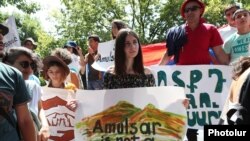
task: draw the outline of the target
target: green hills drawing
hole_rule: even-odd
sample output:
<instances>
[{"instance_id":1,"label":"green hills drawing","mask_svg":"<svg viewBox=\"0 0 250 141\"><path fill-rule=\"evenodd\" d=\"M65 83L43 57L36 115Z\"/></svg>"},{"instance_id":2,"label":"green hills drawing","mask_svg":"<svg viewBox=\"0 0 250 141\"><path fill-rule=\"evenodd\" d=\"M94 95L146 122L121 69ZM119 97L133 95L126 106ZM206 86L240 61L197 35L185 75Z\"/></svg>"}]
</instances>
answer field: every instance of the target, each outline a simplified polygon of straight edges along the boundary
<instances>
[{"instance_id":1,"label":"green hills drawing","mask_svg":"<svg viewBox=\"0 0 250 141\"><path fill-rule=\"evenodd\" d=\"M104 136L112 140L117 140L117 138L137 137L141 139L149 137L153 138L158 141L169 140L181 140L184 135L186 122L186 116L180 115L174 113L162 111L158 109L153 105L149 104L143 109L137 108L132 104L126 101L119 101L116 105L112 106L105 110L101 112L91 116L83 118L82 120L76 124L76 128L80 130L80 131L83 136L87 136L88 140L93 141L102 140Z\"/></svg>"}]
</instances>

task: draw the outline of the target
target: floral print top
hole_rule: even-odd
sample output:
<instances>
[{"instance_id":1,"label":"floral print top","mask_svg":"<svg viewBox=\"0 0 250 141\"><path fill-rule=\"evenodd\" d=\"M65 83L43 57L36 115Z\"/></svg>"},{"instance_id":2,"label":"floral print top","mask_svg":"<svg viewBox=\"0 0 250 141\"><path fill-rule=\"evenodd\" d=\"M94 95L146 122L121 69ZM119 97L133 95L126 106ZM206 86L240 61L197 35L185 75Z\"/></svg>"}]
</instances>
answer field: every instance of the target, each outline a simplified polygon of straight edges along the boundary
<instances>
[{"instance_id":1,"label":"floral print top","mask_svg":"<svg viewBox=\"0 0 250 141\"><path fill-rule=\"evenodd\" d=\"M153 74L133 74L121 75L117 75L107 72L104 76L104 89L110 89L127 88L144 87L151 87L155 86L155 80Z\"/></svg>"}]
</instances>

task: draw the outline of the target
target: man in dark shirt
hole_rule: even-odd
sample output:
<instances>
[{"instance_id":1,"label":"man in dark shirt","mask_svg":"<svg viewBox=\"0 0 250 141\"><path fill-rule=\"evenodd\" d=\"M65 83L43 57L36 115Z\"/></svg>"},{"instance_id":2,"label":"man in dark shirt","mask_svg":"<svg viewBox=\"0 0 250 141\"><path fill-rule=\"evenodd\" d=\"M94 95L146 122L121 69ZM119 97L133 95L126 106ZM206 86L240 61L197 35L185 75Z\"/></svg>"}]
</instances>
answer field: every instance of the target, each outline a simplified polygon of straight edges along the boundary
<instances>
[{"instance_id":1,"label":"man in dark shirt","mask_svg":"<svg viewBox=\"0 0 250 141\"><path fill-rule=\"evenodd\" d=\"M16 125L18 125L23 140L28 141L36 141L37 139L35 128L30 113L28 109L27 104L31 99L26 87L24 80L21 73L17 70L11 67L0 62L0 133L1 141L19 141L20 139ZM3 40L3 36L8 33L8 28L0 23L0 57L2 57L4 49Z\"/></svg>"},{"instance_id":2,"label":"man in dark shirt","mask_svg":"<svg viewBox=\"0 0 250 141\"><path fill-rule=\"evenodd\" d=\"M92 35L88 37L89 46L88 51L88 52L85 56L85 58L84 63L88 66L86 67L87 83L87 89L90 90L98 90L103 89L103 76L102 72L99 71L94 69L91 65L98 59L98 52L97 54L98 49L98 45L100 41L99 37L96 35Z\"/></svg>"}]
</instances>

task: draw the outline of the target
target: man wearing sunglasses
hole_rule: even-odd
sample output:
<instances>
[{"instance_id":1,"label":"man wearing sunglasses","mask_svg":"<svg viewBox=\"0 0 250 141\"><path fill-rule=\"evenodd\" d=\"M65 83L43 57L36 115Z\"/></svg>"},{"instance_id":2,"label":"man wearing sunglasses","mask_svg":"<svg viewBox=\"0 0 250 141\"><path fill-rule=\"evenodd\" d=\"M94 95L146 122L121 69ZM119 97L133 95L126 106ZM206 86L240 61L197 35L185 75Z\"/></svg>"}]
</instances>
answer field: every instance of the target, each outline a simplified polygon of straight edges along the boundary
<instances>
[{"instance_id":1,"label":"man wearing sunglasses","mask_svg":"<svg viewBox=\"0 0 250 141\"><path fill-rule=\"evenodd\" d=\"M212 62L211 57L209 53L209 49L210 47L213 51L217 60L218 60L219 64L227 64L229 63L229 59L225 53L222 48L223 42L218 31L214 25L208 24L204 22L206 21L202 18L203 12L204 14L205 7L204 3L199 0L185 0L182 5L181 8L181 15L186 22L183 26L185 31L187 40L181 47L181 48L178 53L179 57L178 62L175 63L178 65L190 65L209 64ZM164 65L168 63L171 58L172 57L176 54L175 51L170 51L176 49L172 48L174 49L168 47L167 51L165 53L160 62L160 65ZM169 46L168 43L167 41L167 46ZM167 40L168 42L168 37Z\"/></svg>"},{"instance_id":2,"label":"man wearing sunglasses","mask_svg":"<svg viewBox=\"0 0 250 141\"><path fill-rule=\"evenodd\" d=\"M221 38L217 28L213 25L205 23L205 22L202 16L205 10L205 5L202 1L198 0L184 0L181 6L180 10L182 18L186 21L184 25L182 25L184 32L185 40L183 44L179 47L181 49L176 49L176 45L178 42L182 42L181 40L177 42L173 41L171 42L175 37L171 36L167 36L167 44L168 48L161 60L160 65L166 65L172 57L177 54L179 56L178 59L177 65L193 65L210 64L212 61L209 51L210 47L213 51L217 60L219 61L219 64L228 64L228 57L222 48L223 41ZM197 141L197 129L187 129L187 137L189 141Z\"/></svg>"},{"instance_id":3,"label":"man wearing sunglasses","mask_svg":"<svg viewBox=\"0 0 250 141\"><path fill-rule=\"evenodd\" d=\"M0 101L1 99L0 106L0 133L1 141L19 141L20 137L19 133L21 133L23 140L28 141L36 141L36 133L34 125L30 114L27 106L27 102L29 102L31 98L27 89L21 73L12 67L11 67L0 62ZM1 58L3 55L3 48L4 50L3 41L3 36L8 33L8 28L0 23L0 52Z\"/></svg>"},{"instance_id":4,"label":"man wearing sunglasses","mask_svg":"<svg viewBox=\"0 0 250 141\"><path fill-rule=\"evenodd\" d=\"M225 25L219 28L218 30L224 42L233 34L237 32L237 30L235 26L235 23L233 19L233 15L236 10L240 9L240 7L241 7L239 3L234 3L229 5L225 8L224 13L225 17L227 21L227 25Z\"/></svg>"},{"instance_id":5,"label":"man wearing sunglasses","mask_svg":"<svg viewBox=\"0 0 250 141\"><path fill-rule=\"evenodd\" d=\"M48 140L49 136L48 124L46 118L42 109L41 101L41 97L42 93L41 86L36 83L36 82L32 80L28 80L30 75L32 74L34 69L36 69L36 67L42 67L42 63L41 61L36 59L35 53L33 53L30 49L23 47L11 47L6 50L2 60L3 62L16 68L21 72L25 81L27 87L32 99L31 100L28 104L29 109L32 114L33 120L39 132L38 135L39 139L43 139L41 140L44 141ZM42 126L40 130L40 127L42 122Z\"/></svg>"}]
</instances>

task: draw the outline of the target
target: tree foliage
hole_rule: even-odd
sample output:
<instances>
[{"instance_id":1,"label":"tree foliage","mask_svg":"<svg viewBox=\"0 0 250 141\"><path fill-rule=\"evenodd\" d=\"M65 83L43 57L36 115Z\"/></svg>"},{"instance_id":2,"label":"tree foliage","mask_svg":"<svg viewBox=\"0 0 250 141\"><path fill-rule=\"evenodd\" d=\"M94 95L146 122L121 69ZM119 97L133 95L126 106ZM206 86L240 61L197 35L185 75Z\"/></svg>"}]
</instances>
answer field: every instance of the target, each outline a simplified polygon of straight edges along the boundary
<instances>
[{"instance_id":1,"label":"tree foliage","mask_svg":"<svg viewBox=\"0 0 250 141\"><path fill-rule=\"evenodd\" d=\"M12 5L13 5L17 7L19 9L28 14L34 13L39 10L40 10L40 5L36 3L32 2L33 3L29 3L27 4L26 0L0 0L0 7L3 6L3 7L9 5L7 4Z\"/></svg>"},{"instance_id":2,"label":"tree foliage","mask_svg":"<svg viewBox=\"0 0 250 141\"><path fill-rule=\"evenodd\" d=\"M91 34L96 34L100 36L102 42L107 41L111 39L111 21L114 19L120 19L126 22L129 26L131 28L137 32L143 45L146 44L165 41L165 34L168 29L173 26L183 24L184 21L180 14L180 9L181 5L184 0L69 0L61 0L62 4L66 6L59 12L53 14L59 24L56 25L57 31L57 36L53 36L43 30L40 24L37 20L30 17L30 13L37 11L41 7L36 3L28 3L24 0L0 0L0 6L5 6L9 4L14 5L19 9L21 9L26 14L17 16L17 24L21 40L27 37L33 37L39 44L37 50L41 56L45 56L49 54L51 50L57 47L62 47L67 40L75 40L86 52L87 46L87 37ZM202 0L206 5L204 16L208 23L214 24L218 27L226 23L223 13L225 6L235 0ZM241 2L245 8L250 9L249 0L237 0ZM3 21L8 17L0 12L0 21Z\"/></svg>"},{"instance_id":3,"label":"tree foliage","mask_svg":"<svg viewBox=\"0 0 250 141\"><path fill-rule=\"evenodd\" d=\"M98 34L102 39L102 41L110 40L110 24L113 19L121 19L127 22L127 24L139 34L141 40L144 44L164 41L165 33L170 27L184 23L183 19L180 15L180 11L181 3L185 0L116 0L74 0L70 1L65 0L61 1L66 5L66 9L63 11L63 15L60 21L61 25L57 27L59 32L64 38L73 39L77 41L82 44L86 43L87 36L92 33ZM226 23L223 13L224 6L228 4L233 0L227 0L223 1L219 0L204 0L206 6L206 10L204 16L208 23L215 24L213 25L220 26Z\"/></svg>"}]
</instances>

